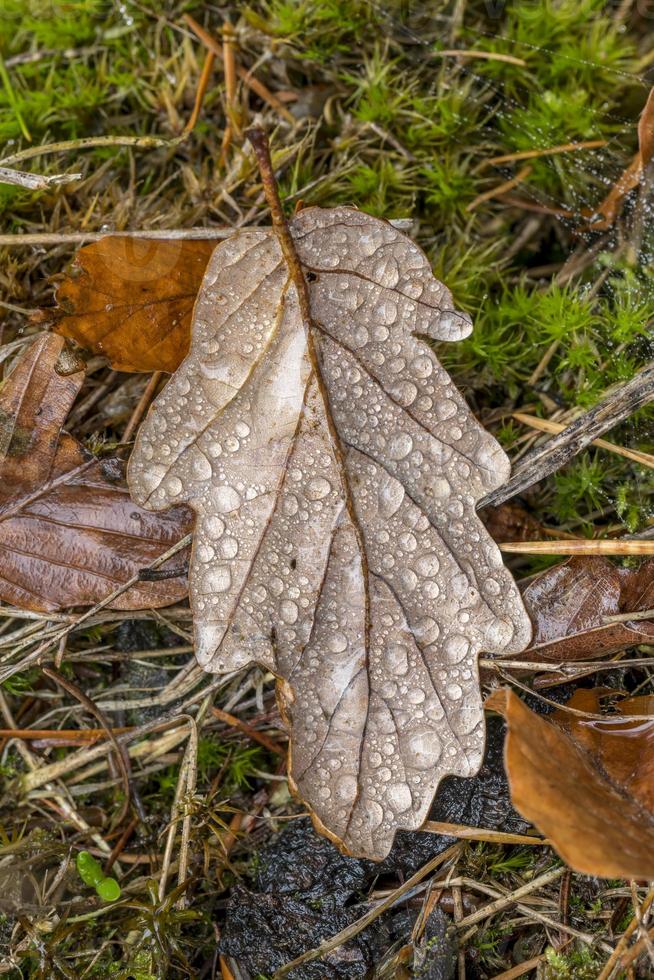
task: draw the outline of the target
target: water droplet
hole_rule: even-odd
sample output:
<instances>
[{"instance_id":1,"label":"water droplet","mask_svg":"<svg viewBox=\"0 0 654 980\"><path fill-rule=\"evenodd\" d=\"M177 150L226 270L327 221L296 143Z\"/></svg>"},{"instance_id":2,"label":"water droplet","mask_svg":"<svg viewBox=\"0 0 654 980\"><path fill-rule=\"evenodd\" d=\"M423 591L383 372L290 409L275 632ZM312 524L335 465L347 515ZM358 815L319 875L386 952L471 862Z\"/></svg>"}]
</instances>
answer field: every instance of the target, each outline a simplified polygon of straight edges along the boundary
<instances>
[{"instance_id":1,"label":"water droplet","mask_svg":"<svg viewBox=\"0 0 654 980\"><path fill-rule=\"evenodd\" d=\"M227 592L231 584L231 573L228 566L217 566L208 570L203 577L203 587L206 594Z\"/></svg>"},{"instance_id":2,"label":"water droplet","mask_svg":"<svg viewBox=\"0 0 654 980\"><path fill-rule=\"evenodd\" d=\"M428 553L417 559L414 566L416 571L423 577L432 577L436 575L440 566L439 560L436 554L432 553Z\"/></svg>"},{"instance_id":3,"label":"water droplet","mask_svg":"<svg viewBox=\"0 0 654 980\"><path fill-rule=\"evenodd\" d=\"M228 513L238 509L241 503L241 497L232 486L224 485L217 488L213 495L212 501L216 509L220 513Z\"/></svg>"},{"instance_id":4,"label":"water droplet","mask_svg":"<svg viewBox=\"0 0 654 980\"><path fill-rule=\"evenodd\" d=\"M402 676L407 673L409 666L408 654L406 648L398 644L392 644L384 650L384 658L387 669L392 673L398 676Z\"/></svg>"},{"instance_id":5,"label":"water droplet","mask_svg":"<svg viewBox=\"0 0 654 980\"><path fill-rule=\"evenodd\" d=\"M183 485L180 479L175 476L173 476L168 479L166 486L166 490L170 496L177 496L181 493L183 489Z\"/></svg>"},{"instance_id":6,"label":"water droplet","mask_svg":"<svg viewBox=\"0 0 654 980\"><path fill-rule=\"evenodd\" d=\"M280 617L285 623L292 624L296 622L299 614L298 607L296 603L290 600L285 600L280 603L279 611Z\"/></svg>"},{"instance_id":7,"label":"water droplet","mask_svg":"<svg viewBox=\"0 0 654 980\"><path fill-rule=\"evenodd\" d=\"M194 454L193 465L193 473L196 478L200 480L210 480L213 474L212 467L209 461L205 455L199 451Z\"/></svg>"},{"instance_id":8,"label":"water droplet","mask_svg":"<svg viewBox=\"0 0 654 980\"><path fill-rule=\"evenodd\" d=\"M310 480L305 492L306 497L311 500L318 500L323 498L329 494L331 490L331 484L325 479L321 477L315 477Z\"/></svg>"},{"instance_id":9,"label":"water droplet","mask_svg":"<svg viewBox=\"0 0 654 980\"><path fill-rule=\"evenodd\" d=\"M437 763L442 752L442 746L440 741L434 733L428 730L417 731L410 735L407 741L408 753L412 767L421 770L432 769Z\"/></svg>"},{"instance_id":10,"label":"water droplet","mask_svg":"<svg viewBox=\"0 0 654 980\"><path fill-rule=\"evenodd\" d=\"M332 653L341 653L345 651L349 645L346 637L343 633L337 632L330 636L327 642L327 646Z\"/></svg>"},{"instance_id":11,"label":"water droplet","mask_svg":"<svg viewBox=\"0 0 654 980\"><path fill-rule=\"evenodd\" d=\"M206 520L203 526L206 531L212 540L216 540L224 533L225 525L221 519L215 516L209 516Z\"/></svg>"},{"instance_id":12,"label":"water droplet","mask_svg":"<svg viewBox=\"0 0 654 980\"><path fill-rule=\"evenodd\" d=\"M222 557L226 559L234 559L238 553L239 548L237 540L234 537L226 536L220 540L219 547L219 552Z\"/></svg>"},{"instance_id":13,"label":"water droplet","mask_svg":"<svg viewBox=\"0 0 654 980\"><path fill-rule=\"evenodd\" d=\"M412 805L412 797L410 787L405 783L399 783L389 787L386 796L391 807L397 812L404 812Z\"/></svg>"},{"instance_id":14,"label":"water droplet","mask_svg":"<svg viewBox=\"0 0 654 980\"><path fill-rule=\"evenodd\" d=\"M245 438L249 435L250 431L250 427L243 421L239 421L234 425L234 430L237 436L241 438Z\"/></svg>"},{"instance_id":15,"label":"water droplet","mask_svg":"<svg viewBox=\"0 0 654 980\"><path fill-rule=\"evenodd\" d=\"M413 438L407 433L400 432L393 435L390 439L388 445L388 454L391 459L398 460L405 458L410 452L413 447Z\"/></svg>"}]
</instances>

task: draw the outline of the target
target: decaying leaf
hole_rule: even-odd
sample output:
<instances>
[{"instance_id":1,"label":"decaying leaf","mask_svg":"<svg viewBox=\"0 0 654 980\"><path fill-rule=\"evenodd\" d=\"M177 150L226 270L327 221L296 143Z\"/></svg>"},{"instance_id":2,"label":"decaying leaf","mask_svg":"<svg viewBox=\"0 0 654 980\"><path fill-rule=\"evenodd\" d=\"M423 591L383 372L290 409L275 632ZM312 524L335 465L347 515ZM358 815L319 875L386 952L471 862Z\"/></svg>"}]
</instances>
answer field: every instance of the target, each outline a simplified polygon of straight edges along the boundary
<instances>
[{"instance_id":1,"label":"decaying leaf","mask_svg":"<svg viewBox=\"0 0 654 980\"><path fill-rule=\"evenodd\" d=\"M57 291L58 308L41 312L40 318L52 321L56 331L98 354L104 354L117 370L147 372L158 370L173 373L188 351L192 310L215 240L149 240L116 236L108 237L80 249L76 257L72 275L63 280Z\"/></svg>"},{"instance_id":2,"label":"decaying leaf","mask_svg":"<svg viewBox=\"0 0 654 980\"><path fill-rule=\"evenodd\" d=\"M529 584L522 596L534 626L533 640L524 657L531 660L571 661L600 658L640 643L651 643L654 638L654 621L640 620L606 623L606 617L654 608L654 559L645 561L637 568L619 568L605 557L578 557L569 560L546 571Z\"/></svg>"},{"instance_id":3,"label":"decaying leaf","mask_svg":"<svg viewBox=\"0 0 654 980\"><path fill-rule=\"evenodd\" d=\"M85 377L78 364L67 364L63 338L44 334L30 346L0 391L0 599L24 608L45 611L98 602L173 545L192 528L192 514L186 507L179 507L157 516L132 503L124 482L122 461L112 458L99 461L61 427ZM114 601L115 608L130 609L167 605L185 596L187 588L184 575L168 580L138 584ZM180 554L170 561L179 565L184 559Z\"/></svg>"},{"instance_id":4,"label":"decaying leaf","mask_svg":"<svg viewBox=\"0 0 654 980\"><path fill-rule=\"evenodd\" d=\"M592 230L605 230L613 224L621 211L626 195L641 183L645 170L650 164L654 155L654 87L650 92L645 106L642 111L638 126L638 138L639 148L629 165L625 168L608 193L596 209L585 209L582 213L594 219L591 225ZM595 215L602 215L601 219L596 219Z\"/></svg>"},{"instance_id":5,"label":"decaying leaf","mask_svg":"<svg viewBox=\"0 0 654 980\"><path fill-rule=\"evenodd\" d=\"M634 697L617 704L617 713L595 721L561 710L546 718L532 712L509 688L495 691L486 705L502 713L509 727L504 758L515 808L549 838L563 859L576 871L597 876L652 879L654 873L654 697ZM578 689L566 707L593 714L599 713L601 691ZM643 715L651 715L651 721L642 721Z\"/></svg>"},{"instance_id":6,"label":"decaying leaf","mask_svg":"<svg viewBox=\"0 0 654 980\"><path fill-rule=\"evenodd\" d=\"M475 512L475 501L508 477L509 460L479 424L421 336L454 341L471 332L470 318L453 310L450 292L433 278L426 258L410 240L386 223L349 208L310 208L295 216L290 228L309 283L312 324L303 324L296 291L274 232L251 229L216 248L195 307L191 352L155 403L140 432L128 471L132 493L141 504L158 510L185 499L199 515L190 571L198 660L208 671L223 672L257 661L280 677L281 702L292 733L291 782L312 810L316 825L353 854L382 859L388 852L396 829L421 826L440 778L448 774L472 775L481 763L484 733L475 653L521 651L529 640L530 625L514 582Z\"/></svg>"}]
</instances>

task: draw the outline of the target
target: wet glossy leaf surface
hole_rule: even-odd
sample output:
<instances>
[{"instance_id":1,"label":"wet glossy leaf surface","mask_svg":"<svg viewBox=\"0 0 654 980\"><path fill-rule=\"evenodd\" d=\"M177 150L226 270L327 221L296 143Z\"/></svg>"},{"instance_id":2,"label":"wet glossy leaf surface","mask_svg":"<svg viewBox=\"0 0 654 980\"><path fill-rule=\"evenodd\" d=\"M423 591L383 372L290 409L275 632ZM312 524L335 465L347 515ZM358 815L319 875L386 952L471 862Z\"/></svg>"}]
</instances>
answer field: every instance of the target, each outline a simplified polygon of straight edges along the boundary
<instances>
[{"instance_id":1,"label":"wet glossy leaf surface","mask_svg":"<svg viewBox=\"0 0 654 980\"><path fill-rule=\"evenodd\" d=\"M76 257L72 272L59 286L56 296L58 306L54 311L46 310L39 316L54 321L55 330L95 353L105 355L114 368L123 371L174 371L188 351L193 305L215 242L202 240L146 240L116 236L105 238L81 249Z\"/></svg>"},{"instance_id":2,"label":"wet glossy leaf surface","mask_svg":"<svg viewBox=\"0 0 654 980\"><path fill-rule=\"evenodd\" d=\"M638 567L618 567L604 557L583 557L571 559L546 571L529 584L523 593L523 599L534 626L533 642L524 655L526 659L577 660L596 659L640 643L651 643L654 636L654 621L640 620L617 622L606 622L607 617L654 608L654 560L643 561Z\"/></svg>"},{"instance_id":3,"label":"wet glossy leaf surface","mask_svg":"<svg viewBox=\"0 0 654 980\"><path fill-rule=\"evenodd\" d=\"M76 605L90 605L104 598L183 537L192 527L192 514L185 508L178 507L159 516L140 508L131 500L124 481L122 460L114 458L98 460L61 428L85 376L78 364L67 364L63 338L44 334L27 350L0 391L0 599L27 609L49 611ZM185 596L187 588L185 576L134 586L115 601L114 608L133 609L167 605ZM179 565L184 556L177 556L171 561Z\"/></svg>"},{"instance_id":4,"label":"wet glossy leaf surface","mask_svg":"<svg viewBox=\"0 0 654 980\"><path fill-rule=\"evenodd\" d=\"M437 340L457 340L471 332L470 319L457 311L416 245L389 225L352 209L309 209L294 217L291 231L309 282L312 323L307 331L276 236L270 231L247 231L216 248L195 307L191 351L144 422L130 464L130 485L136 501L155 510L188 501L199 514L190 572L198 660L207 670L223 672L257 661L281 677L281 699L292 733L290 778L321 828L352 853L379 859L387 854L397 827L416 828L424 821L439 780L449 774L473 775L481 763L484 730L476 661L476 652L520 652L529 640L530 624L510 574L475 512L475 502L507 478L510 464L497 443L480 427L421 335Z\"/></svg>"},{"instance_id":5,"label":"wet glossy leaf surface","mask_svg":"<svg viewBox=\"0 0 654 980\"><path fill-rule=\"evenodd\" d=\"M654 716L648 721L630 719L629 715L653 715L653 697L634 697L617 703L615 712L597 721L558 709L548 718L535 714L509 688L496 691L487 704L505 716L508 726L505 760L514 804L549 840L572 869L595 876L649 879L654 875ZM600 713L602 691L578 689L566 706L592 714Z\"/></svg>"}]
</instances>

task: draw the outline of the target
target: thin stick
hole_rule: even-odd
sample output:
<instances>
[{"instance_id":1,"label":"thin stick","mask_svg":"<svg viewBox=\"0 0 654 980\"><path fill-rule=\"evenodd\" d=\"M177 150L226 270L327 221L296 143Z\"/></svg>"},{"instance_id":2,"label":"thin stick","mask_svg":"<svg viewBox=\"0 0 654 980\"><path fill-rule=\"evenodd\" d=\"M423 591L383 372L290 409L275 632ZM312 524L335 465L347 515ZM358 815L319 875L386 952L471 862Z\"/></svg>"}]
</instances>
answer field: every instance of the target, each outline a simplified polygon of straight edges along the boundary
<instances>
[{"instance_id":1,"label":"thin stick","mask_svg":"<svg viewBox=\"0 0 654 980\"><path fill-rule=\"evenodd\" d=\"M482 166L497 165L510 162L515 162L521 160L537 158L545 156L571 152L581 149L591 149L603 147L607 144L606 140L599 139L584 141L567 143L547 148L523 151L499 156L483 161Z\"/></svg>"},{"instance_id":2,"label":"thin stick","mask_svg":"<svg viewBox=\"0 0 654 980\"><path fill-rule=\"evenodd\" d=\"M50 187L74 182L83 178L83 173L43 175L9 169L5 167L0 167L0 183L15 185L32 190L37 190L46 189Z\"/></svg>"},{"instance_id":3,"label":"thin stick","mask_svg":"<svg viewBox=\"0 0 654 980\"><path fill-rule=\"evenodd\" d=\"M225 164L229 148L231 144L234 130L236 126L236 78L235 39L231 23L227 19L223 25L223 57L225 92L225 111L226 123L221 146L220 159L221 164Z\"/></svg>"},{"instance_id":4,"label":"thin stick","mask_svg":"<svg viewBox=\"0 0 654 980\"><path fill-rule=\"evenodd\" d=\"M487 495L477 504L478 509L491 505L495 506L522 492L558 470L599 437L654 399L654 363L650 363L629 381L612 391L599 403L551 439L542 447L536 449L526 456L510 480L501 487Z\"/></svg>"},{"instance_id":5,"label":"thin stick","mask_svg":"<svg viewBox=\"0 0 654 980\"><path fill-rule=\"evenodd\" d=\"M544 838L503 832L451 823L427 820L419 830L463 839L511 845L527 845L532 846L549 845L549 841Z\"/></svg>"},{"instance_id":6,"label":"thin stick","mask_svg":"<svg viewBox=\"0 0 654 980\"><path fill-rule=\"evenodd\" d=\"M491 980L516 980L532 970L537 968L540 963L545 959L545 954L541 954L531 959L520 963L506 971L496 975Z\"/></svg>"},{"instance_id":7,"label":"thin stick","mask_svg":"<svg viewBox=\"0 0 654 980\"><path fill-rule=\"evenodd\" d=\"M245 84L290 124L295 124L295 119L278 98L262 83L241 66L237 64L235 69L238 76ZM223 60L223 52L221 44L208 32L189 14L185 14L184 19L191 29L207 48L213 52L219 59Z\"/></svg>"},{"instance_id":8,"label":"thin stick","mask_svg":"<svg viewBox=\"0 0 654 980\"><path fill-rule=\"evenodd\" d=\"M617 945L598 976L597 980L609 980L609 979L620 962L628 944L629 940L633 934L639 927L639 921L644 916L651 906L654 899L654 886L648 892L640 908L640 916L635 914L622 935Z\"/></svg>"},{"instance_id":9,"label":"thin stick","mask_svg":"<svg viewBox=\"0 0 654 980\"><path fill-rule=\"evenodd\" d=\"M190 117L183 131L184 136L188 135L195 127L199 118L204 98L215 61L215 54L211 51L207 51L203 65L196 93L193 109Z\"/></svg>"},{"instance_id":10,"label":"thin stick","mask_svg":"<svg viewBox=\"0 0 654 980\"><path fill-rule=\"evenodd\" d=\"M609 555L613 556L628 555L654 555L654 541L639 540L581 539L570 540L533 541L500 543L498 548L505 553L526 554L567 555Z\"/></svg>"},{"instance_id":11,"label":"thin stick","mask_svg":"<svg viewBox=\"0 0 654 980\"><path fill-rule=\"evenodd\" d=\"M498 61L523 67L527 64L523 59L510 55L497 52L468 49L447 49L430 52L432 57L455 57L474 58Z\"/></svg>"},{"instance_id":12,"label":"thin stick","mask_svg":"<svg viewBox=\"0 0 654 980\"><path fill-rule=\"evenodd\" d=\"M142 395L134 409L124 431L121 442L123 444L129 443L136 429L140 423L150 403L163 376L163 372L159 371L155 371L152 375L146 386Z\"/></svg>"},{"instance_id":13,"label":"thin stick","mask_svg":"<svg viewBox=\"0 0 654 980\"><path fill-rule=\"evenodd\" d=\"M593 440L591 444L617 454L648 467L654 468L654 455L638 450L629 449L600 438ZM553 434L558 434L566 428L565 424L519 412L514 412L511 417L534 429Z\"/></svg>"},{"instance_id":14,"label":"thin stick","mask_svg":"<svg viewBox=\"0 0 654 980\"><path fill-rule=\"evenodd\" d=\"M297 967L305 963L318 959L347 942L362 931L384 912L393 905L431 872L444 863L458 857L464 845L459 843L452 846L428 862L404 883L392 892L381 902L363 916L331 938L321 943L319 947L307 951L277 970L273 976L273 980L281 980Z\"/></svg>"},{"instance_id":15,"label":"thin stick","mask_svg":"<svg viewBox=\"0 0 654 980\"><path fill-rule=\"evenodd\" d=\"M185 229L155 230L149 229L130 231L116 231L112 230L98 231L32 233L0 234L0 246L18 247L38 245L80 244L98 241L110 237L134 238L148 240L223 240L237 233L231 227L196 227Z\"/></svg>"},{"instance_id":16,"label":"thin stick","mask_svg":"<svg viewBox=\"0 0 654 980\"><path fill-rule=\"evenodd\" d=\"M480 194L471 202L466 207L466 211L470 212L483 202L494 198L511 190L523 181L531 172L532 169L529 165L524 167L512 178L487 191Z\"/></svg>"},{"instance_id":17,"label":"thin stick","mask_svg":"<svg viewBox=\"0 0 654 980\"><path fill-rule=\"evenodd\" d=\"M505 896L501 897L463 918L457 925L457 929L461 930L486 919L507 907L516 903L519 898L547 885L561 877L565 871L565 867L559 867L549 871Z\"/></svg>"},{"instance_id":18,"label":"thin stick","mask_svg":"<svg viewBox=\"0 0 654 980\"><path fill-rule=\"evenodd\" d=\"M116 823L120 825L128 812L133 795L132 790L131 768L128 754L124 746L119 745L111 729L110 723L102 711L77 685L49 667L42 667L43 673L74 697L99 722L114 748L116 761L122 777L124 793L121 810Z\"/></svg>"},{"instance_id":19,"label":"thin stick","mask_svg":"<svg viewBox=\"0 0 654 980\"><path fill-rule=\"evenodd\" d=\"M99 136L54 142L50 144L30 147L0 160L0 166L7 166L43 155L99 147L109 147L120 146L144 149L151 149L165 146L170 147L178 145L183 137L176 137L172 139L150 136L117 136Z\"/></svg>"}]
</instances>

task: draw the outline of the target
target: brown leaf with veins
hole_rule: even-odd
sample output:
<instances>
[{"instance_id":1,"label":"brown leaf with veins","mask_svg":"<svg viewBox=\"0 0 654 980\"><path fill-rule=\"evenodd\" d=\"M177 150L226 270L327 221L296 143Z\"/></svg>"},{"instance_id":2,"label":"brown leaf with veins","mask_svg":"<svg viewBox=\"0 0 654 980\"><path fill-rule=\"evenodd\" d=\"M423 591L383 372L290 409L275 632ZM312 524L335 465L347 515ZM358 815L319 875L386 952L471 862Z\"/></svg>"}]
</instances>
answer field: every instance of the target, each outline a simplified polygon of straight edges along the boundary
<instances>
[{"instance_id":1,"label":"brown leaf with veins","mask_svg":"<svg viewBox=\"0 0 654 980\"><path fill-rule=\"evenodd\" d=\"M188 533L192 526L192 514L186 507L177 507L163 515L155 515L133 504L124 482L122 461L112 458L99 461L61 427L83 382L85 372L66 355L63 338L45 333L26 351L0 391L0 599L31 610L50 611L73 605L90 605L104 598ZM168 580L139 583L113 602L114 609L136 609L167 605L184 597L188 588L184 575ZM177 555L167 566L184 562L184 555Z\"/></svg>"},{"instance_id":2,"label":"brown leaf with veins","mask_svg":"<svg viewBox=\"0 0 654 980\"><path fill-rule=\"evenodd\" d=\"M193 305L215 242L207 240L151 240L112 236L81 248L76 257L72 274L61 283L56 292L58 307L38 313L38 320L51 322L56 332L70 338L97 354L104 354L115 369L128 372L175 371L188 351Z\"/></svg>"},{"instance_id":3,"label":"brown leaf with veins","mask_svg":"<svg viewBox=\"0 0 654 980\"><path fill-rule=\"evenodd\" d=\"M312 324L302 323L296 290L273 231L247 230L215 249L195 308L191 352L153 406L139 434L129 468L130 488L140 504L160 510L179 500L189 501L199 515L191 565L191 590L198 660L206 670L223 673L256 661L280 677L281 702L291 730L290 780L312 811L318 827L352 853L378 859L387 855L397 827L416 828L424 822L439 780L447 774L474 775L482 760L484 730L476 652L521 651L529 640L530 625L517 590L498 549L475 514L475 501L507 478L510 464L497 443L475 420L429 346L419 336L452 341L470 333L470 318L453 310L450 292L434 279L424 254L405 236L385 222L345 207L303 210L290 222L294 243L309 283Z\"/></svg>"},{"instance_id":4,"label":"brown leaf with veins","mask_svg":"<svg viewBox=\"0 0 654 980\"><path fill-rule=\"evenodd\" d=\"M513 802L517 810L547 837L565 861L576 871L594 876L645 879L654 878L654 697L636 697L617 703L617 713L607 715L601 720L587 719L559 709L546 718L534 713L508 688L495 691L486 704L503 715L509 727L505 750L505 762ZM592 714L600 713L600 697L605 691L578 689L566 706ZM641 720L646 714L651 720Z\"/></svg>"},{"instance_id":5,"label":"brown leaf with veins","mask_svg":"<svg viewBox=\"0 0 654 980\"><path fill-rule=\"evenodd\" d=\"M534 626L533 642L524 653L525 659L563 661L597 659L640 643L651 643L654 638L654 621L640 620L606 623L606 617L654 608L654 559L646 560L637 568L619 568L605 557L576 557L547 570L530 583L523 593L523 599Z\"/></svg>"}]
</instances>

